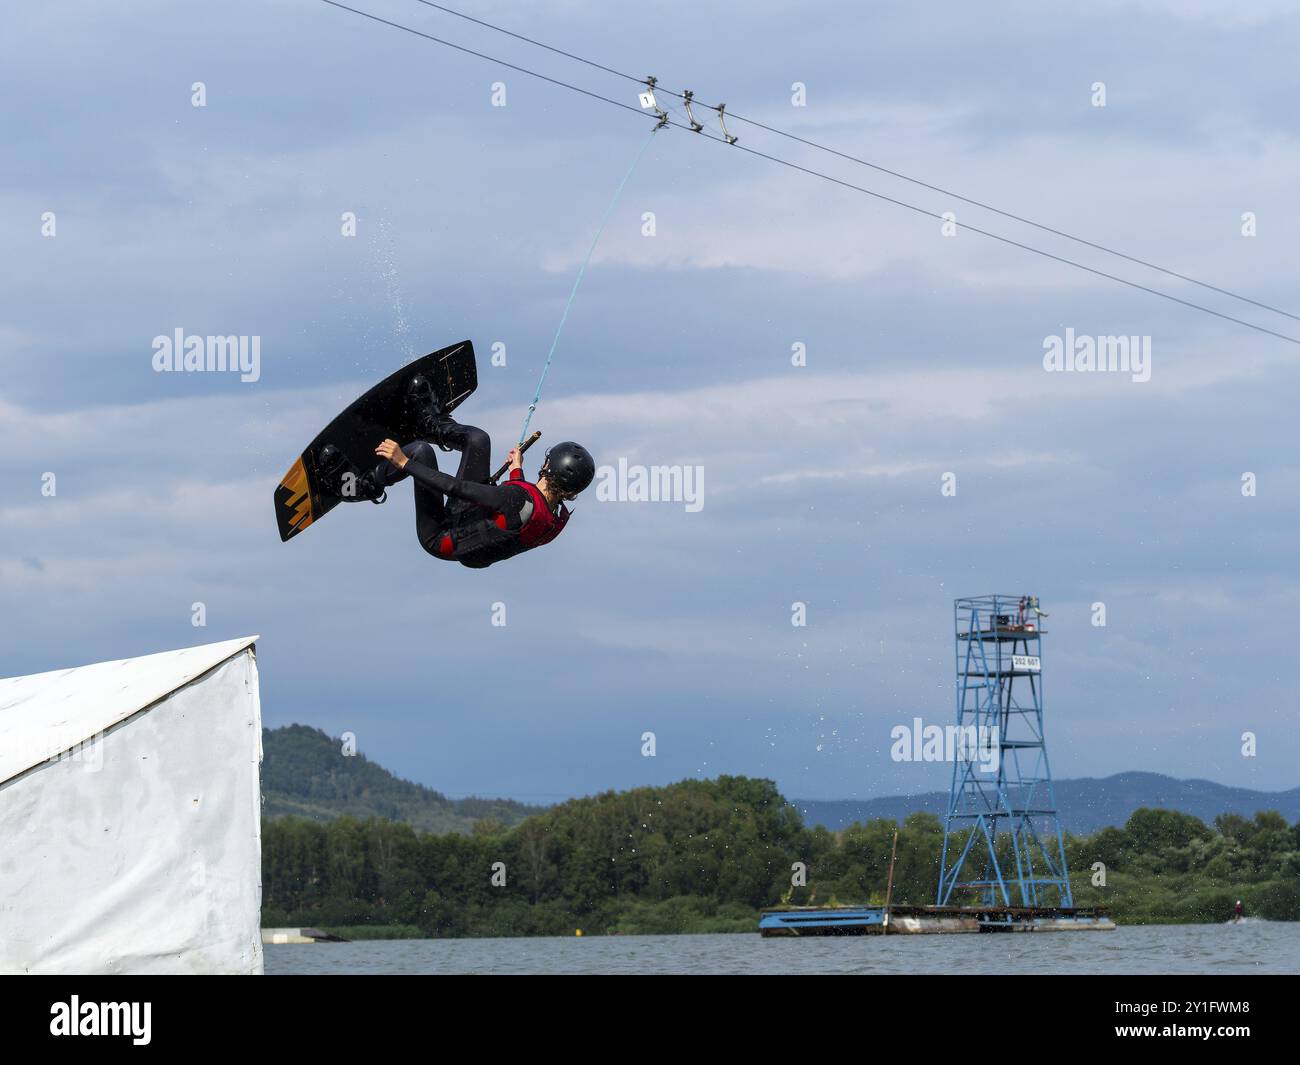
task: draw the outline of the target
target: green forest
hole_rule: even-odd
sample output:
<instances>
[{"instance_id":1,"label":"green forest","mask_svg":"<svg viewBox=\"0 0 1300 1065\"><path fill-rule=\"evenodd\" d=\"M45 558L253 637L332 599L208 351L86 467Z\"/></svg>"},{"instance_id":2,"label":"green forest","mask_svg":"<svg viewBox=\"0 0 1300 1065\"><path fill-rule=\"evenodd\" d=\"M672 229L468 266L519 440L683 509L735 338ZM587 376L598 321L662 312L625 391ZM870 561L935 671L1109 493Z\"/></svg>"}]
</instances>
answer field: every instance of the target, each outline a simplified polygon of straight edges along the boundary
<instances>
[{"instance_id":1,"label":"green forest","mask_svg":"<svg viewBox=\"0 0 1300 1065\"><path fill-rule=\"evenodd\" d=\"M725 776L575 799L508 826L492 815L479 819L469 834L425 832L381 817L340 817L324 823L291 816L265 820L263 827L263 926L324 928L349 938L495 936L756 931L758 909L775 904L883 903L895 822L881 819L836 832L806 826L770 780ZM1300 823L1290 826L1279 813L1218 817L1212 827L1193 817L1169 810L1141 809L1123 826L1066 841L1076 906L1106 905L1121 924L1225 922L1240 898L1248 915L1274 920L1300 920ZM893 900L897 904L933 904L943 835L941 823L930 814L908 816L899 832ZM806 865L806 886L791 887L794 863Z\"/></svg>"}]
</instances>

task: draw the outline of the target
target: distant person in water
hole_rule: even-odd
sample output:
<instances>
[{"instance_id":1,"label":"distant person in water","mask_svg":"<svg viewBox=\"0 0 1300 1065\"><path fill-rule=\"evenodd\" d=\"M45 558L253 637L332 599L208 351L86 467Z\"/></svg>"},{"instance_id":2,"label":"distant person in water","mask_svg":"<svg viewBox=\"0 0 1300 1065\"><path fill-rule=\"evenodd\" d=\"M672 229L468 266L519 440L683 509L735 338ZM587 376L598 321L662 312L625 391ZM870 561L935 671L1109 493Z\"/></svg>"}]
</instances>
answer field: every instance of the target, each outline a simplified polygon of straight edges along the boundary
<instances>
[{"instance_id":1,"label":"distant person in water","mask_svg":"<svg viewBox=\"0 0 1300 1065\"><path fill-rule=\"evenodd\" d=\"M458 423L442 411L430 380L416 376L408 387L408 401L417 413L416 422L425 438L403 445L385 438L374 451L383 460L363 477L357 497L383 500L385 489L408 477L413 478L418 540L430 555L480 569L553 541L566 526L571 513L565 504L590 485L595 475L594 459L584 446L568 441L549 447L535 484L524 479L520 448L509 451L509 480L501 485L490 484L491 440L483 429ZM438 469L436 446L462 453L455 477Z\"/></svg>"},{"instance_id":2,"label":"distant person in water","mask_svg":"<svg viewBox=\"0 0 1300 1065\"><path fill-rule=\"evenodd\" d=\"M1241 900L1237 900L1235 906L1235 920L1239 922L1244 918L1244 909Z\"/></svg>"}]
</instances>

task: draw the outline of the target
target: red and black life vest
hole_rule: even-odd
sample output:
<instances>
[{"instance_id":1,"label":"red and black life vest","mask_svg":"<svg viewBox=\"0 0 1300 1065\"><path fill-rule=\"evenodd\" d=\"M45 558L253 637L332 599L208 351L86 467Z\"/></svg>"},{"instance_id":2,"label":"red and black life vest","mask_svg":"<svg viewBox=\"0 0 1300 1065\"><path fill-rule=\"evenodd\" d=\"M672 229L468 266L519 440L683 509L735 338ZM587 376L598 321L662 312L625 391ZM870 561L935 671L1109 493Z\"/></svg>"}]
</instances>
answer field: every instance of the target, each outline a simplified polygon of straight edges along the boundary
<instances>
[{"instance_id":1,"label":"red and black life vest","mask_svg":"<svg viewBox=\"0 0 1300 1065\"><path fill-rule=\"evenodd\" d=\"M478 507L465 520L457 521L444 534L439 543L438 553L441 558L458 561L469 568L481 568L551 542L558 536L567 523L570 513L562 502L554 513L544 496L535 484L523 480L522 471L515 470L505 487L514 488L528 496L519 509L508 512L489 513Z\"/></svg>"}]
</instances>

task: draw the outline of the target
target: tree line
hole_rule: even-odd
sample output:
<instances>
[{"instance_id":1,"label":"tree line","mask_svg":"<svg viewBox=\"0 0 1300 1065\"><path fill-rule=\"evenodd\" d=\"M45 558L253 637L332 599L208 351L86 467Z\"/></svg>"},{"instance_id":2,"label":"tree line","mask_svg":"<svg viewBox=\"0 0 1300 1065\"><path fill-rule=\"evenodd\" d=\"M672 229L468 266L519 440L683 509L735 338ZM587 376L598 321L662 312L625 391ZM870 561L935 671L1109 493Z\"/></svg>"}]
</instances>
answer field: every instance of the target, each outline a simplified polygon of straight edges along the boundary
<instances>
[{"instance_id":1,"label":"tree line","mask_svg":"<svg viewBox=\"0 0 1300 1065\"><path fill-rule=\"evenodd\" d=\"M898 904L933 904L943 836L939 819L924 813L911 814L900 826L885 818L838 831L806 826L770 780L726 776L574 799L507 828L491 817L478 821L471 835L422 833L401 822L345 817L325 823L286 817L263 824L263 925L307 926L430 937L618 933L754 931L758 910L764 906L883 902L895 828L899 829L892 901ZM1142 809L1122 827L1065 840L1076 905L1107 905L1121 922L1226 921L1239 897L1250 914L1276 920L1300 920L1300 828L1273 812L1218 817L1214 827L1175 811Z\"/></svg>"}]
</instances>

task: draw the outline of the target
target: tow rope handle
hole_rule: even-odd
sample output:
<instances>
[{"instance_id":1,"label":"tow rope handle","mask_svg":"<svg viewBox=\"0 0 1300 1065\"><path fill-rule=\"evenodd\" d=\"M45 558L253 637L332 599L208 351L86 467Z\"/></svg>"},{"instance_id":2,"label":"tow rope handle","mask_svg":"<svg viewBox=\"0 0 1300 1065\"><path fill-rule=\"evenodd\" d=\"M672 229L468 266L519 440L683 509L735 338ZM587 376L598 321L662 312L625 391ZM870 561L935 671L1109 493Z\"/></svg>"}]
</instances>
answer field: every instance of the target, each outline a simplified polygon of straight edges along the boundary
<instances>
[{"instance_id":1,"label":"tow rope handle","mask_svg":"<svg viewBox=\"0 0 1300 1065\"><path fill-rule=\"evenodd\" d=\"M540 430L533 432L519 447L521 456L540 438L541 434ZM495 485L499 480L508 470L510 464L507 460L496 472L487 483Z\"/></svg>"}]
</instances>

